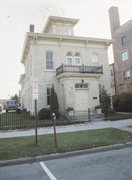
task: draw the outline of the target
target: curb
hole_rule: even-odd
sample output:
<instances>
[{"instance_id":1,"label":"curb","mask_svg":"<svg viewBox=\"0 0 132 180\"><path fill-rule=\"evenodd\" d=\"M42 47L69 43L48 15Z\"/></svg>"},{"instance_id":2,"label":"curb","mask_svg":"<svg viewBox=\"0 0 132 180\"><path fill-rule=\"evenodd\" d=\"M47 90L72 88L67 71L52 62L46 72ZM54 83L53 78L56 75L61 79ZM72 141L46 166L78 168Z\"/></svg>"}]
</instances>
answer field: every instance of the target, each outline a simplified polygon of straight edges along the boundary
<instances>
[{"instance_id":1,"label":"curb","mask_svg":"<svg viewBox=\"0 0 132 180\"><path fill-rule=\"evenodd\" d=\"M124 144L117 144L113 145L105 146L94 148L83 150L74 151L62 153L50 154L51 155L40 156L24 158L14 159L10 160L6 160L0 161L0 167L14 165L29 163L33 163L35 162L51 160L55 159L66 158L74 156L84 155L87 154L100 152L114 150L126 148L128 147L132 147L132 142L128 142Z\"/></svg>"}]
</instances>

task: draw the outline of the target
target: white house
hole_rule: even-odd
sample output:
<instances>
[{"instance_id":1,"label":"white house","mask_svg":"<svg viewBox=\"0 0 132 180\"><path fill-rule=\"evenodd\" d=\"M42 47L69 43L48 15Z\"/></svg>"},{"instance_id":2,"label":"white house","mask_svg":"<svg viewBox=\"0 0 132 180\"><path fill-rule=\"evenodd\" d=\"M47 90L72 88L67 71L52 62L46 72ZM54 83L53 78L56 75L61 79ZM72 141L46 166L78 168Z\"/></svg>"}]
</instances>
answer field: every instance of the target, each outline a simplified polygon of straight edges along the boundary
<instances>
[{"instance_id":1,"label":"white house","mask_svg":"<svg viewBox=\"0 0 132 180\"><path fill-rule=\"evenodd\" d=\"M33 114L34 114L33 84L33 78L38 78L38 105L37 109L38 111L43 108L48 108L49 106L50 90L53 85L54 87L58 98L60 110L63 114L68 107L73 107L75 111L87 111L89 107L93 113L95 106L100 104L99 100L100 90L101 86L104 86L107 92L111 94L110 73L108 62L108 58L107 51L108 47L112 42L112 40L106 39L83 37L74 36L74 27L79 20L77 19L58 17L50 16L47 21L42 33L27 32L26 36L25 41L23 49L21 62L25 68L25 74L21 75L20 79L21 89L21 100L22 108L25 108Z\"/></svg>"}]
</instances>

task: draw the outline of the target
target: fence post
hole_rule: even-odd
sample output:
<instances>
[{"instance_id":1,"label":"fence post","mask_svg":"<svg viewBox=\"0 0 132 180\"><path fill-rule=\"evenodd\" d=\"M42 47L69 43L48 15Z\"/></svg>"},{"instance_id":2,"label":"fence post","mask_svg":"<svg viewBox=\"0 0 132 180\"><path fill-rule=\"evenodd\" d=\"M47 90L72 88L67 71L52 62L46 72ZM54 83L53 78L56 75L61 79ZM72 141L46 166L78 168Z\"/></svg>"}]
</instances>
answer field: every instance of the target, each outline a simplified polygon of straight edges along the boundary
<instances>
[{"instance_id":1,"label":"fence post","mask_svg":"<svg viewBox=\"0 0 132 180\"><path fill-rule=\"evenodd\" d=\"M88 122L90 122L91 121L90 116L90 109L88 107Z\"/></svg>"}]
</instances>

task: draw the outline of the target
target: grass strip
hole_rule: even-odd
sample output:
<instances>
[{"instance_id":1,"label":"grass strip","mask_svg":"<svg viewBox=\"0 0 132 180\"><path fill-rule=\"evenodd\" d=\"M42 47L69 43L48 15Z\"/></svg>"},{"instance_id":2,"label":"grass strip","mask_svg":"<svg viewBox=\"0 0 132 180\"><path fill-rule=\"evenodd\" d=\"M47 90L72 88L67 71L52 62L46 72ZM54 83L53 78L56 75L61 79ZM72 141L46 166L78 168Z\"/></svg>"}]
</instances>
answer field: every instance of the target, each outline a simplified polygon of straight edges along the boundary
<instances>
[{"instance_id":1,"label":"grass strip","mask_svg":"<svg viewBox=\"0 0 132 180\"><path fill-rule=\"evenodd\" d=\"M38 145L35 145L35 138L34 136L22 137L10 138L6 138L0 139L0 160L5 160L18 158L27 157L32 157L36 156L45 155L58 152L66 152L76 150L88 149L91 148L105 146L115 144L124 143L132 141L132 133L125 131L113 128L106 128L104 129L92 130L73 132L65 133L61 133L57 134L58 145L58 149L56 150L54 146L54 139L52 134L46 135L39 135L38 138Z\"/></svg>"}]
</instances>

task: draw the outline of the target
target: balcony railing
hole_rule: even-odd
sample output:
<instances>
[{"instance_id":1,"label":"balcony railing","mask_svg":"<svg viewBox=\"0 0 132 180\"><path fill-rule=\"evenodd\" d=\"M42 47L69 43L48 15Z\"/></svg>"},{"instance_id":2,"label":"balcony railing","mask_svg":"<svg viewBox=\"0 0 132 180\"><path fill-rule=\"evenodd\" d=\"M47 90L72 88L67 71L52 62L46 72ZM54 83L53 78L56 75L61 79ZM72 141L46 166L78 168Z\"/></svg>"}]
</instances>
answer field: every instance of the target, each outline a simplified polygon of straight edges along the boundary
<instances>
[{"instance_id":1,"label":"balcony railing","mask_svg":"<svg viewBox=\"0 0 132 180\"><path fill-rule=\"evenodd\" d=\"M58 75L64 73L84 73L99 74L103 74L103 67L101 66L87 66L83 65L79 66L73 65L64 65L62 64L61 66L56 69L56 75Z\"/></svg>"}]
</instances>

